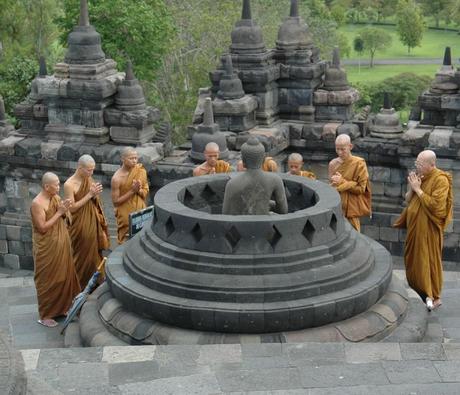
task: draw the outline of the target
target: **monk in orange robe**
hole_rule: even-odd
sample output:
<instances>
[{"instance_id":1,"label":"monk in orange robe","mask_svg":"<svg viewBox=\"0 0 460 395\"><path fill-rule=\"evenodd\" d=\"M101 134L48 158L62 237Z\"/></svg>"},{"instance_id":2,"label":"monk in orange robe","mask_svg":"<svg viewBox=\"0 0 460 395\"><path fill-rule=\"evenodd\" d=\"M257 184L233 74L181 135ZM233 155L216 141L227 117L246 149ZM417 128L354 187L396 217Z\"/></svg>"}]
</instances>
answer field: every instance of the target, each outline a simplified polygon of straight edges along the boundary
<instances>
[{"instance_id":1,"label":"monk in orange robe","mask_svg":"<svg viewBox=\"0 0 460 395\"><path fill-rule=\"evenodd\" d=\"M407 229L404 255L407 279L409 284L421 297L426 303L428 311L441 305L441 294L443 277L442 266L443 233L446 227L452 219L453 204L452 175L436 168L436 156L433 151L425 150L418 155L416 162L417 173L411 172L408 177L408 191L406 195L406 203L408 204L394 225L395 227Z\"/></svg>"},{"instance_id":2,"label":"monk in orange robe","mask_svg":"<svg viewBox=\"0 0 460 395\"><path fill-rule=\"evenodd\" d=\"M52 318L66 314L71 306L73 299L80 291L80 285L75 269L72 253L71 243L65 219L71 204L70 200L61 201L59 195L60 185L59 178L53 173L47 172L42 179L42 190L33 200L30 208L33 230L33 254L35 269L34 279L37 293L39 316L39 323L48 327L54 327L59 324Z\"/></svg>"},{"instance_id":3,"label":"monk in orange robe","mask_svg":"<svg viewBox=\"0 0 460 395\"><path fill-rule=\"evenodd\" d=\"M262 170L266 172L277 172L278 170L278 166L275 160L271 157L267 156L267 158L266 156L262 165ZM247 170L246 169L243 164L243 160L239 160L237 164L237 170L238 172L243 171Z\"/></svg>"},{"instance_id":4,"label":"monk in orange robe","mask_svg":"<svg viewBox=\"0 0 460 395\"><path fill-rule=\"evenodd\" d=\"M342 204L342 211L344 215L354 228L359 232L360 230L360 217L371 215L371 191L369 177L367 167L364 159L350 154L353 147L349 135L342 134L337 137L335 143L336 152L338 156L329 163L329 177L331 185L339 192Z\"/></svg>"},{"instance_id":5,"label":"monk in orange robe","mask_svg":"<svg viewBox=\"0 0 460 395\"><path fill-rule=\"evenodd\" d=\"M292 153L288 158L288 170L289 168L288 174L300 176L316 180L316 177L314 173L309 171L303 170L302 169L304 163L302 155L301 155L297 153Z\"/></svg>"},{"instance_id":6,"label":"monk in orange robe","mask_svg":"<svg viewBox=\"0 0 460 395\"><path fill-rule=\"evenodd\" d=\"M219 156L220 150L218 144L211 142L206 145L205 149L204 154L206 161L196 167L193 171L193 176L198 176L211 174L222 173L228 173L232 171L230 164L222 160L219 160Z\"/></svg>"},{"instance_id":7,"label":"monk in orange robe","mask_svg":"<svg viewBox=\"0 0 460 395\"><path fill-rule=\"evenodd\" d=\"M146 207L146 203L149 192L149 188L147 178L147 174L142 164L138 163L138 155L135 149L128 147L122 151L122 167L116 171L112 178L111 185L112 201L115 208L115 215L117 220L118 234L118 243L121 244L127 240L129 235L129 214L142 209Z\"/></svg>"},{"instance_id":8,"label":"monk in orange robe","mask_svg":"<svg viewBox=\"0 0 460 395\"><path fill-rule=\"evenodd\" d=\"M70 200L72 204L70 211L72 215L72 223L69 231L72 242L75 266L81 286L85 287L91 277L96 271L102 259L102 250L108 249L110 245L107 222L102 207L99 194L100 195L103 189L101 184L94 182L92 177L95 167L95 160L89 155L84 155L79 159L77 170L64 184L64 190L65 198Z\"/></svg>"}]
</instances>

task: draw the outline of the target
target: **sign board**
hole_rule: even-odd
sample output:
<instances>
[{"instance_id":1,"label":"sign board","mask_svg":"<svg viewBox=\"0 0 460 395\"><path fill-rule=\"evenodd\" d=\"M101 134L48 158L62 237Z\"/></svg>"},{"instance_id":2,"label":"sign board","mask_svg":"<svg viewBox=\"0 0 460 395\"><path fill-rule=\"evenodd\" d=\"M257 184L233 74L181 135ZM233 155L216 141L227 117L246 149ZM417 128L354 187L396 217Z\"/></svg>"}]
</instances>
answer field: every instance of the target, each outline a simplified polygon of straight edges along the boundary
<instances>
[{"instance_id":1,"label":"sign board","mask_svg":"<svg viewBox=\"0 0 460 395\"><path fill-rule=\"evenodd\" d=\"M130 238L140 231L146 223L152 219L153 215L154 206L150 206L139 211L133 212L129 214L129 238Z\"/></svg>"}]
</instances>

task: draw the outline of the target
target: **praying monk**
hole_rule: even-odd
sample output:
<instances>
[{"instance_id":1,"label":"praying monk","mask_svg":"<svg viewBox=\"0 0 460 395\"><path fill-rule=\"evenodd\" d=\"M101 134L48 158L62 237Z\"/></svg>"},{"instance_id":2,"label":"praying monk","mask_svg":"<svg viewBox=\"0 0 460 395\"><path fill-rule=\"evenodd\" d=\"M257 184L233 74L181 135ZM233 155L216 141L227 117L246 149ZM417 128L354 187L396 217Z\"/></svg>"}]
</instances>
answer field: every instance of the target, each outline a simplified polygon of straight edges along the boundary
<instances>
[{"instance_id":1,"label":"praying monk","mask_svg":"<svg viewBox=\"0 0 460 395\"><path fill-rule=\"evenodd\" d=\"M60 185L59 178L54 173L48 172L42 176L42 190L33 200L30 208L33 231L34 280L37 293L39 316L39 323L47 327L54 327L58 325L54 318L66 314L72 304L73 299L80 291L80 284L75 269L72 253L71 242L65 220L72 202L68 199L61 201L59 195Z\"/></svg>"},{"instance_id":2,"label":"praying monk","mask_svg":"<svg viewBox=\"0 0 460 395\"><path fill-rule=\"evenodd\" d=\"M211 142L205 146L204 154L206 161L196 167L193 171L193 176L198 176L211 174L222 173L227 173L231 172L231 168L230 164L223 160L219 160L219 156L220 150L218 144Z\"/></svg>"},{"instance_id":3,"label":"praying monk","mask_svg":"<svg viewBox=\"0 0 460 395\"><path fill-rule=\"evenodd\" d=\"M452 219L453 202L452 181L452 175L436 168L436 154L430 150L425 150L418 155L415 163L417 172L410 172L407 179L408 189L405 198L407 206L393 226L407 229L404 256L406 271L406 276L409 284L421 297L425 302L429 311L441 305L441 293L443 277L442 266L443 233L446 227Z\"/></svg>"},{"instance_id":4,"label":"praying monk","mask_svg":"<svg viewBox=\"0 0 460 395\"><path fill-rule=\"evenodd\" d=\"M142 165L138 161L138 155L135 149L131 147L126 147L121 153L122 164L121 168L116 171L111 180L111 189L112 201L115 208L115 215L117 220L118 234L118 243L121 244L127 240L129 235L129 214L142 209L146 207L146 201L149 193L149 189L146 171Z\"/></svg>"},{"instance_id":5,"label":"praying monk","mask_svg":"<svg viewBox=\"0 0 460 395\"><path fill-rule=\"evenodd\" d=\"M288 160L288 170L289 168L288 174L300 176L316 180L316 177L314 173L309 171L303 170L302 169L304 162L303 163L303 158L300 154L296 153L293 153L289 155Z\"/></svg>"},{"instance_id":6,"label":"praying monk","mask_svg":"<svg viewBox=\"0 0 460 395\"><path fill-rule=\"evenodd\" d=\"M331 185L339 192L342 204L342 211L344 215L354 228L359 232L360 230L360 216L369 216L371 213L371 192L368 172L365 160L350 153L353 147L349 136L345 134L341 134L336 139L335 146L338 157L332 160L329 164L329 177Z\"/></svg>"},{"instance_id":7,"label":"praying monk","mask_svg":"<svg viewBox=\"0 0 460 395\"><path fill-rule=\"evenodd\" d=\"M77 168L75 172L64 184L64 190L65 198L72 202L70 209L72 216L72 223L69 231L72 242L75 266L76 270L81 286L85 287L91 277L96 271L102 259L101 251L110 247L107 222L104 214L99 196L103 189L102 185L94 181L92 177L95 167L95 160L89 155L84 155L79 158Z\"/></svg>"}]
</instances>

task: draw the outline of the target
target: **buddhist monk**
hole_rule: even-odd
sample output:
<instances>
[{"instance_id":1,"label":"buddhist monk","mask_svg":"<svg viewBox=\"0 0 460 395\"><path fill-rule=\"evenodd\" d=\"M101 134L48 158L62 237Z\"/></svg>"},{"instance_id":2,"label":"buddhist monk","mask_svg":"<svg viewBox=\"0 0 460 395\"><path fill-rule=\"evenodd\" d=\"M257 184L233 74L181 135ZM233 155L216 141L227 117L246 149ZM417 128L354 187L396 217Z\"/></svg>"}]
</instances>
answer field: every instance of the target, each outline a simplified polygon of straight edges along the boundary
<instances>
[{"instance_id":1,"label":"buddhist monk","mask_svg":"<svg viewBox=\"0 0 460 395\"><path fill-rule=\"evenodd\" d=\"M76 171L64 184L64 190L65 198L72 202L70 209L72 216L72 223L69 231L72 243L75 266L81 286L85 287L91 277L97 269L102 258L102 250L110 248L107 222L102 207L99 194L100 195L103 189L102 185L94 181L92 177L95 167L95 160L89 155L82 155L78 161L78 165Z\"/></svg>"},{"instance_id":2,"label":"buddhist monk","mask_svg":"<svg viewBox=\"0 0 460 395\"><path fill-rule=\"evenodd\" d=\"M309 171L303 170L302 169L304 162L303 163L303 158L300 154L296 153L293 153L289 155L288 160L288 170L289 168L288 174L300 176L313 179L317 179L314 173Z\"/></svg>"},{"instance_id":3,"label":"buddhist monk","mask_svg":"<svg viewBox=\"0 0 460 395\"><path fill-rule=\"evenodd\" d=\"M65 220L72 202L68 199L61 201L59 196L60 184L58 177L54 173L48 172L42 177L42 190L33 200L30 208L33 230L33 236L34 280L37 293L39 316L39 323L47 327L54 327L58 325L54 318L66 314L71 306L73 298L80 292L80 284L75 269L72 253L71 242Z\"/></svg>"},{"instance_id":4,"label":"buddhist monk","mask_svg":"<svg viewBox=\"0 0 460 395\"><path fill-rule=\"evenodd\" d=\"M278 170L278 166L275 160L271 157L267 156L267 158L266 156L262 165L262 170L266 172L277 172ZM245 168L242 160L239 160L237 164L237 170L238 172L247 170Z\"/></svg>"},{"instance_id":5,"label":"buddhist monk","mask_svg":"<svg viewBox=\"0 0 460 395\"><path fill-rule=\"evenodd\" d=\"M219 156L220 150L218 144L211 142L205 146L204 154L206 161L196 167L193 171L193 176L198 176L211 174L222 173L226 173L231 172L231 168L230 164L222 160L219 160Z\"/></svg>"},{"instance_id":6,"label":"buddhist monk","mask_svg":"<svg viewBox=\"0 0 460 395\"><path fill-rule=\"evenodd\" d=\"M416 165L416 172L410 172L407 179L408 191L405 197L407 206L393 226L407 229L404 255L407 279L409 284L421 297L430 311L441 305L441 294L443 277L442 266L443 233L447 225L452 219L453 196L452 187L452 176L436 167L436 154L430 150L424 150L417 156Z\"/></svg>"},{"instance_id":7,"label":"buddhist monk","mask_svg":"<svg viewBox=\"0 0 460 395\"><path fill-rule=\"evenodd\" d=\"M145 208L149 192L146 170L138 161L138 155L135 149L131 147L126 147L121 154L122 164L121 168L116 171L111 180L111 190L112 200L115 210L115 215L117 220L118 234L118 243L121 244L127 240L129 235L129 214L135 211Z\"/></svg>"},{"instance_id":8,"label":"buddhist monk","mask_svg":"<svg viewBox=\"0 0 460 395\"><path fill-rule=\"evenodd\" d=\"M341 198L343 214L355 229L360 232L360 217L371 215L371 192L368 172L365 160L350 153L353 147L349 136L345 134L341 134L336 139L335 146L338 157L332 160L329 164L329 177L331 185L339 192Z\"/></svg>"}]
</instances>

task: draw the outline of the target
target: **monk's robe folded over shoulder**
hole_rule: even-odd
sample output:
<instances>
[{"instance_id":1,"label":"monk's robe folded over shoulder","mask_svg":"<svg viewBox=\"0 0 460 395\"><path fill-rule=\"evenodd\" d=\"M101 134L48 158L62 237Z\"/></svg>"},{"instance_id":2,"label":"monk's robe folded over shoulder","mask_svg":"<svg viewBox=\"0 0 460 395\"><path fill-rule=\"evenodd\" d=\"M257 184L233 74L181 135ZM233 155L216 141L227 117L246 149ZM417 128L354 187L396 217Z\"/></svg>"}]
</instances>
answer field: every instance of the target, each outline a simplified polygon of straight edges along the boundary
<instances>
[{"instance_id":1,"label":"monk's robe folded over shoulder","mask_svg":"<svg viewBox=\"0 0 460 395\"><path fill-rule=\"evenodd\" d=\"M215 169L216 173L227 173L231 171L231 167L229 163L223 160L218 160Z\"/></svg>"},{"instance_id":2,"label":"monk's robe folded over shoulder","mask_svg":"<svg viewBox=\"0 0 460 395\"><path fill-rule=\"evenodd\" d=\"M371 212L371 191L368 172L364 159L356 156L351 156L337 167L334 172L338 172L343 176L343 181L335 188L340 193L343 214L359 232L359 217L364 216L369 216Z\"/></svg>"},{"instance_id":3,"label":"monk's robe folded over shoulder","mask_svg":"<svg viewBox=\"0 0 460 395\"><path fill-rule=\"evenodd\" d=\"M72 214L72 224L69 232L71 237L75 266L80 283L83 288L87 285L88 281L95 272L99 264L102 259L101 250L108 249L110 245L107 222L102 207L99 196L96 196L85 204ZM94 181L91 177L83 181L78 191L75 195L76 202L83 198L89 191L91 185Z\"/></svg>"},{"instance_id":4,"label":"monk's robe folded over shoulder","mask_svg":"<svg viewBox=\"0 0 460 395\"><path fill-rule=\"evenodd\" d=\"M305 170L300 172L300 176L308 178L315 180L316 180L316 176L313 172L307 171L306 172Z\"/></svg>"},{"instance_id":5,"label":"monk's robe folded over shoulder","mask_svg":"<svg viewBox=\"0 0 460 395\"><path fill-rule=\"evenodd\" d=\"M71 306L73 299L80 291L80 284L75 269L72 253L71 242L65 220L62 216L45 234L42 234L33 226L33 255L35 268L34 277L37 294L39 315L41 319L52 318L65 314ZM53 196L46 212L46 221L53 217L58 209L60 198L57 196Z\"/></svg>"},{"instance_id":6,"label":"monk's robe folded over shoulder","mask_svg":"<svg viewBox=\"0 0 460 395\"><path fill-rule=\"evenodd\" d=\"M428 297L435 299L440 299L442 287L442 260L443 232L452 218L453 203L452 178L450 174L439 169L435 168L423 178L421 188L424 193L419 197L415 194L396 222L393 226L407 229L404 255L406 268L406 274L409 285L424 298Z\"/></svg>"},{"instance_id":7,"label":"monk's robe folded over shoulder","mask_svg":"<svg viewBox=\"0 0 460 395\"><path fill-rule=\"evenodd\" d=\"M146 203L149 191L146 171L142 165L143 164L137 164L130 172L124 183L120 185L120 196L126 194L131 188L134 180L138 180L141 182L141 186L138 192L122 204L115 208L115 214L117 221L117 234L118 243L121 244L127 240L129 232L129 214L142 209L146 207Z\"/></svg>"}]
</instances>

